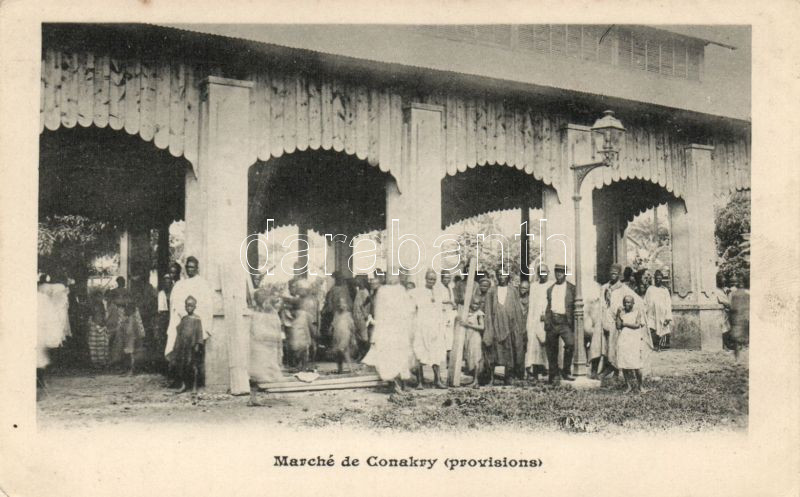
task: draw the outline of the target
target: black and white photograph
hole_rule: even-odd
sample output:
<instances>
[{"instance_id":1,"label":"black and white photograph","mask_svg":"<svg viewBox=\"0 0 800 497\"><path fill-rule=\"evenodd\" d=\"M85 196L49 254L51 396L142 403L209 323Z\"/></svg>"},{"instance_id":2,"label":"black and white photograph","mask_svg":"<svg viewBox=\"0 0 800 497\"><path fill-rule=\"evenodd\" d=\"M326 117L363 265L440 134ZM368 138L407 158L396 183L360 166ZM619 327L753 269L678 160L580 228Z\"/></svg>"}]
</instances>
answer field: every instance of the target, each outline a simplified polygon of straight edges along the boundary
<instances>
[{"instance_id":1,"label":"black and white photograph","mask_svg":"<svg viewBox=\"0 0 800 497\"><path fill-rule=\"evenodd\" d=\"M43 24L42 41L39 209L38 407L41 423L77 424L171 417L219 423L234 408L242 421L320 426L343 423L365 428L474 430L498 425L528 430L601 431L747 429L748 389L750 186L750 32L748 26L547 25L425 25L387 26ZM338 54L354 43L372 46L370 59ZM381 46L407 47L400 55L391 49L381 61Z\"/></svg>"},{"instance_id":2,"label":"black and white photograph","mask_svg":"<svg viewBox=\"0 0 800 497\"><path fill-rule=\"evenodd\" d=\"M9 207L23 194L32 208L17 218L4 209L4 231L30 229L24 263L14 270L26 303L3 291L3 349L18 360L3 367L22 381L26 436L16 420L8 435L16 447L29 446L25 475L39 456L69 483L48 493L146 495L156 492L316 495L324 491L327 465L335 495L392 480L378 495L398 495L405 475L415 474L408 488L441 495L493 492L489 483L496 474L504 492L633 495L679 495L753 495L758 485L736 486L751 469L731 467L752 460L772 404L754 400L756 395L785 396L780 424L797 418L797 379L771 367L796 369L797 287L797 243L767 246L783 230L796 239L798 177L769 182L771 171L795 166L759 164L753 99L764 97L765 60L755 57L755 41L774 20L631 21L623 14L618 21L534 22L518 16L401 22L376 16L375 21L283 22L256 15L233 22L211 8L200 22L176 22L189 16L152 16L155 2L132 2L130 20L99 15L92 22L43 17L37 24L39 57L26 65L30 110L38 97L38 128L20 130L36 159L24 157L28 189L4 187ZM796 456L777 457L757 463L797 477ZM762 495L791 495L799 489L774 478ZM0 488L10 495L34 495L45 486L29 483ZM217 473L244 486L200 483ZM689 483L712 469L718 473L696 488ZM753 249L754 307L751 313L751 232ZM757 208L770 225L751 222ZM360 480L345 492L348 471ZM305 488L266 484L292 480ZM84 453L85 466L68 456ZM165 463L154 463L159 446Z\"/></svg>"}]
</instances>

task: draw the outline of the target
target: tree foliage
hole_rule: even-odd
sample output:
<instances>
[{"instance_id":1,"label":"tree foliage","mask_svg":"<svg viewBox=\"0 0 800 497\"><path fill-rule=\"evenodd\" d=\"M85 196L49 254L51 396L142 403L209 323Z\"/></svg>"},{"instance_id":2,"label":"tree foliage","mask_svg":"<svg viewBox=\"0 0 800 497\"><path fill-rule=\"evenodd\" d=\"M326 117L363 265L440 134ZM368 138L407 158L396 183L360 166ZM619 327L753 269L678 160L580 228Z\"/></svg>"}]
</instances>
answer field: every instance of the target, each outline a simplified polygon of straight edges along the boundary
<instances>
[{"instance_id":1,"label":"tree foliage","mask_svg":"<svg viewBox=\"0 0 800 497\"><path fill-rule=\"evenodd\" d=\"M657 227L651 210L634 219L626 229L626 235L628 258L628 262L636 270L645 268L653 270L671 266L671 239L667 222L659 222Z\"/></svg>"},{"instance_id":2,"label":"tree foliage","mask_svg":"<svg viewBox=\"0 0 800 497\"><path fill-rule=\"evenodd\" d=\"M719 257L719 270L730 283L732 276L737 276L749 281L750 263L750 250L749 235L751 228L751 200L749 191L735 192L730 198L728 204L723 208L718 210L716 214L716 226L715 231L717 250Z\"/></svg>"},{"instance_id":3,"label":"tree foliage","mask_svg":"<svg viewBox=\"0 0 800 497\"><path fill-rule=\"evenodd\" d=\"M95 257L111 255L116 251L116 241L114 237L114 227L108 223L95 221L82 216L67 215L46 217L39 222L37 246L40 270L49 274L68 274L76 279L94 272L94 261Z\"/></svg>"}]
</instances>

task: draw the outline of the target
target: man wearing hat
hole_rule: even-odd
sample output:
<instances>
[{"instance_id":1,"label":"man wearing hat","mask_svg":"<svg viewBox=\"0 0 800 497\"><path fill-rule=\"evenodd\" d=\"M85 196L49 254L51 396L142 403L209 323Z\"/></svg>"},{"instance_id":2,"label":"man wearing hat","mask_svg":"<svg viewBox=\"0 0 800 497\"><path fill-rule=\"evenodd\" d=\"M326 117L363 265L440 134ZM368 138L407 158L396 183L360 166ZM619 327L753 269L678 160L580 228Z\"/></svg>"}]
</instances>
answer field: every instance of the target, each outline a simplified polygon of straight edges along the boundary
<instances>
[{"instance_id":1,"label":"man wearing hat","mask_svg":"<svg viewBox=\"0 0 800 497\"><path fill-rule=\"evenodd\" d=\"M556 281L547 291L547 305L545 313L546 347L549 366L549 372L548 383L559 383L559 373L561 378L568 381L575 381L571 374L571 367L575 345L573 328L575 297L575 286L565 281L566 266L556 263L554 270ZM558 366L558 341L560 337L564 344L563 366L560 372Z\"/></svg>"}]
</instances>

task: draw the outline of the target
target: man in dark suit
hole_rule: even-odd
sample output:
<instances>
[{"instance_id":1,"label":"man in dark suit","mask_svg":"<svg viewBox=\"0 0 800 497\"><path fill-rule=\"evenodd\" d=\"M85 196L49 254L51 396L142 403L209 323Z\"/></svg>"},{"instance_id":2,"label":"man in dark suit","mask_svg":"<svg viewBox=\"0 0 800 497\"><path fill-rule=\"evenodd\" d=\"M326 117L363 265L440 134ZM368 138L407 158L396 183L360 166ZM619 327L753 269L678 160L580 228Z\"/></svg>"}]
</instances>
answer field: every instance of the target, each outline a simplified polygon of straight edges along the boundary
<instances>
[{"instance_id":1,"label":"man in dark suit","mask_svg":"<svg viewBox=\"0 0 800 497\"><path fill-rule=\"evenodd\" d=\"M547 289L547 305L545 313L546 348L549 366L549 383L558 383L561 378L568 381L575 381L571 375L571 367L574 350L574 338L573 327L575 296L575 286L567 282L565 276L565 266L557 264L554 268L556 282ZM559 338L563 339L564 345L563 367L559 373L558 364L558 350Z\"/></svg>"}]
</instances>

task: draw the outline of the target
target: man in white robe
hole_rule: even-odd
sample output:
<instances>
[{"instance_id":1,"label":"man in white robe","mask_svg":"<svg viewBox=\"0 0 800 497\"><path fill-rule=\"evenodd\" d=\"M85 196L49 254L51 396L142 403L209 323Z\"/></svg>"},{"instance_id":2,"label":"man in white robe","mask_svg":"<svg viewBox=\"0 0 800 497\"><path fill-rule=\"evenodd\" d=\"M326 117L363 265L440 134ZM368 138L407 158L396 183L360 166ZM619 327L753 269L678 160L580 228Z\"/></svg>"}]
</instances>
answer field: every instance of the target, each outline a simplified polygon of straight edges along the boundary
<instances>
[{"instance_id":1,"label":"man in white robe","mask_svg":"<svg viewBox=\"0 0 800 497\"><path fill-rule=\"evenodd\" d=\"M548 267L542 263L539 268L536 282L531 285L530 289L529 306L526 323L527 343L525 358L525 367L528 371L530 378L538 382L538 374L547 372L547 356L544 342L546 337L544 317L547 304L547 289L550 284Z\"/></svg>"},{"instance_id":2,"label":"man in white robe","mask_svg":"<svg viewBox=\"0 0 800 497\"><path fill-rule=\"evenodd\" d=\"M369 351L361 362L375 367L378 374L383 380L393 381L394 392L399 394L403 392L405 380L410 379L414 358L412 347L412 336L414 313L414 304L410 296L396 275L387 274L386 284L379 287L375 296L374 325L374 331L371 338L372 342Z\"/></svg>"},{"instance_id":3,"label":"man in white robe","mask_svg":"<svg viewBox=\"0 0 800 497\"><path fill-rule=\"evenodd\" d=\"M437 275L433 270L429 270L425 277L425 286L421 288L415 288L412 293L417 310L417 315L413 346L414 353L420 364L417 373L418 382L417 389L422 388L423 380L423 366L427 365L432 367L434 375L434 386L441 389L447 388L441 378L441 365L445 363L447 351L445 332L442 323L443 318L441 298L441 292L437 291Z\"/></svg>"},{"instance_id":4,"label":"man in white robe","mask_svg":"<svg viewBox=\"0 0 800 497\"><path fill-rule=\"evenodd\" d=\"M167 341L164 353L167 357L173 350L177 336L177 327L181 320L186 315L185 302L187 297L192 296L196 301L195 315L201 319L204 341L212 335L213 330L214 292L209 283L198 274L199 264L195 257L191 256L186 259L185 267L187 278L181 279L175 284L170 295L170 318L167 333Z\"/></svg>"}]
</instances>

